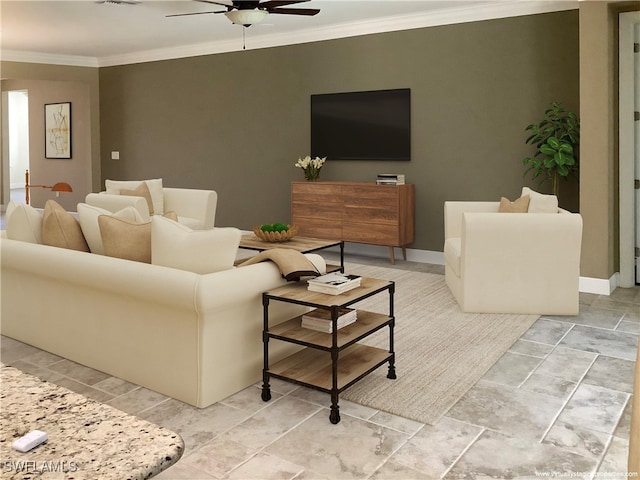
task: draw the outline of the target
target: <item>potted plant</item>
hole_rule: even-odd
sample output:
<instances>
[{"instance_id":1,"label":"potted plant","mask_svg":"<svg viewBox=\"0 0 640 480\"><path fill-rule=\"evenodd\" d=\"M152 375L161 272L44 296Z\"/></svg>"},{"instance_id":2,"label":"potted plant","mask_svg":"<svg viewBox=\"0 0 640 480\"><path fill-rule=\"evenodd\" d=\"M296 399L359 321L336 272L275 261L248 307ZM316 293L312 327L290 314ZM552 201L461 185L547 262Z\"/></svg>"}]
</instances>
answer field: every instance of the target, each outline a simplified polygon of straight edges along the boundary
<instances>
[{"instance_id":1,"label":"potted plant","mask_svg":"<svg viewBox=\"0 0 640 480\"><path fill-rule=\"evenodd\" d=\"M532 180L541 176L540 185L549 179L552 183L553 192L557 197L559 188L558 181L559 176L567 179L568 176L576 173L578 169L577 149L579 142L579 119L574 113L566 110L558 102L553 102L550 108L545 111L543 118L539 123L527 126L525 130L531 132L525 143L535 145L536 153L531 157L526 157L522 161L527 168L524 175L532 172Z\"/></svg>"}]
</instances>

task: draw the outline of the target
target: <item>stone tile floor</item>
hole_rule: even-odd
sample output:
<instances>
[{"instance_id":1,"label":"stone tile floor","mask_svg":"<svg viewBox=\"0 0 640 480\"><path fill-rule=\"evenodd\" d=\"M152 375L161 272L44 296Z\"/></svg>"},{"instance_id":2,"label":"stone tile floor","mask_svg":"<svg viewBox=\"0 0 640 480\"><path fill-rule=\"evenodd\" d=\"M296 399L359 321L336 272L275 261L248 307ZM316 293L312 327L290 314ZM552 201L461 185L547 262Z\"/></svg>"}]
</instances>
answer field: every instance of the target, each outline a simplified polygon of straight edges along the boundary
<instances>
[{"instance_id":1,"label":"stone tile floor","mask_svg":"<svg viewBox=\"0 0 640 480\"><path fill-rule=\"evenodd\" d=\"M366 478L376 480L570 477L577 478L626 478L633 373L640 330L640 288L617 289L611 296L581 294L580 315L573 317L541 317L457 404L434 425L427 425L341 400L341 423L332 426L328 420L328 395L279 381L272 382L273 399L267 404L261 401L257 384L205 409L198 409L114 377L99 372L2 336L1 357L3 362L181 433L187 447L180 462L155 478L161 479L339 479ZM398 261L395 267L442 274L442 266ZM390 267L388 260L349 256L349 261Z\"/></svg>"}]
</instances>

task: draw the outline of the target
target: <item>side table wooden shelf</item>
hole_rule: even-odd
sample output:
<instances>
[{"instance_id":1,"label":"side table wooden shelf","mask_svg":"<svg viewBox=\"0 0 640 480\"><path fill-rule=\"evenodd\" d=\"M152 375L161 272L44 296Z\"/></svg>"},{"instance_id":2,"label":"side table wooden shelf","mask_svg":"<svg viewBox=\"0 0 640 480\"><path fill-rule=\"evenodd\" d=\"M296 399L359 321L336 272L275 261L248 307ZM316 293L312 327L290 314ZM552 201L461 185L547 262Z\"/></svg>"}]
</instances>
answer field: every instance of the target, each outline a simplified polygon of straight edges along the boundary
<instances>
[{"instance_id":1,"label":"side table wooden shelf","mask_svg":"<svg viewBox=\"0 0 640 480\"><path fill-rule=\"evenodd\" d=\"M297 282L263 293L263 334L264 356L262 399L269 402L271 395L269 381L272 377L325 392L331 395L330 422L336 425L340 420L338 400L340 393L384 364L388 362L388 378L395 379L394 325L394 300L395 282L364 277L361 281L361 286L340 295L331 295L309 291L306 282ZM330 310L333 324L333 333L324 333L301 327L301 315L273 327L269 327L269 307L271 300ZM336 325L340 309L385 291L389 293L389 315L358 310L356 322L337 330ZM269 359L269 344L271 340L288 342L306 347L298 352L271 365ZM389 350L364 345L358 342L385 327L389 328Z\"/></svg>"}]
</instances>

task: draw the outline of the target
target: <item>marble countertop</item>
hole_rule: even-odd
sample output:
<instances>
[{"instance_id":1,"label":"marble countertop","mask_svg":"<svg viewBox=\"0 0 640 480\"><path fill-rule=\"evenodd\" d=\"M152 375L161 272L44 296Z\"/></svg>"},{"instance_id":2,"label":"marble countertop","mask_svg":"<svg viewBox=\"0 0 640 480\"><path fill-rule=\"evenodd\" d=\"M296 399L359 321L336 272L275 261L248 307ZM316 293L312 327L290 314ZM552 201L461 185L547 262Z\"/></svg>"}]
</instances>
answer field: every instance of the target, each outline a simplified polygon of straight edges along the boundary
<instances>
[{"instance_id":1,"label":"marble countertop","mask_svg":"<svg viewBox=\"0 0 640 480\"><path fill-rule=\"evenodd\" d=\"M25 480L37 478L50 479L98 479L102 480L145 479L158 474L179 460L184 450L184 442L177 433L32 376L0 363L0 478ZM48 433L48 441L25 454L12 449L13 441L32 430L38 429Z\"/></svg>"}]
</instances>

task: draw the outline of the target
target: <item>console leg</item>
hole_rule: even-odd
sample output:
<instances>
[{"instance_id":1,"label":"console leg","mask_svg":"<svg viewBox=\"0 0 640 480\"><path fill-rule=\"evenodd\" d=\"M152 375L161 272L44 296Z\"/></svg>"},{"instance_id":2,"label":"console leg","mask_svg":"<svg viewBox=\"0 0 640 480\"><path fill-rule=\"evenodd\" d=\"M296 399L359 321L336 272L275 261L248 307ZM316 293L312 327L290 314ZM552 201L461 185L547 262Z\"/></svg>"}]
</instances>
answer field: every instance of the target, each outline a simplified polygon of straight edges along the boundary
<instances>
[{"instance_id":1,"label":"console leg","mask_svg":"<svg viewBox=\"0 0 640 480\"><path fill-rule=\"evenodd\" d=\"M395 260L394 247L392 246L389 247L390 259L392 265L394 265L395 264Z\"/></svg>"}]
</instances>

